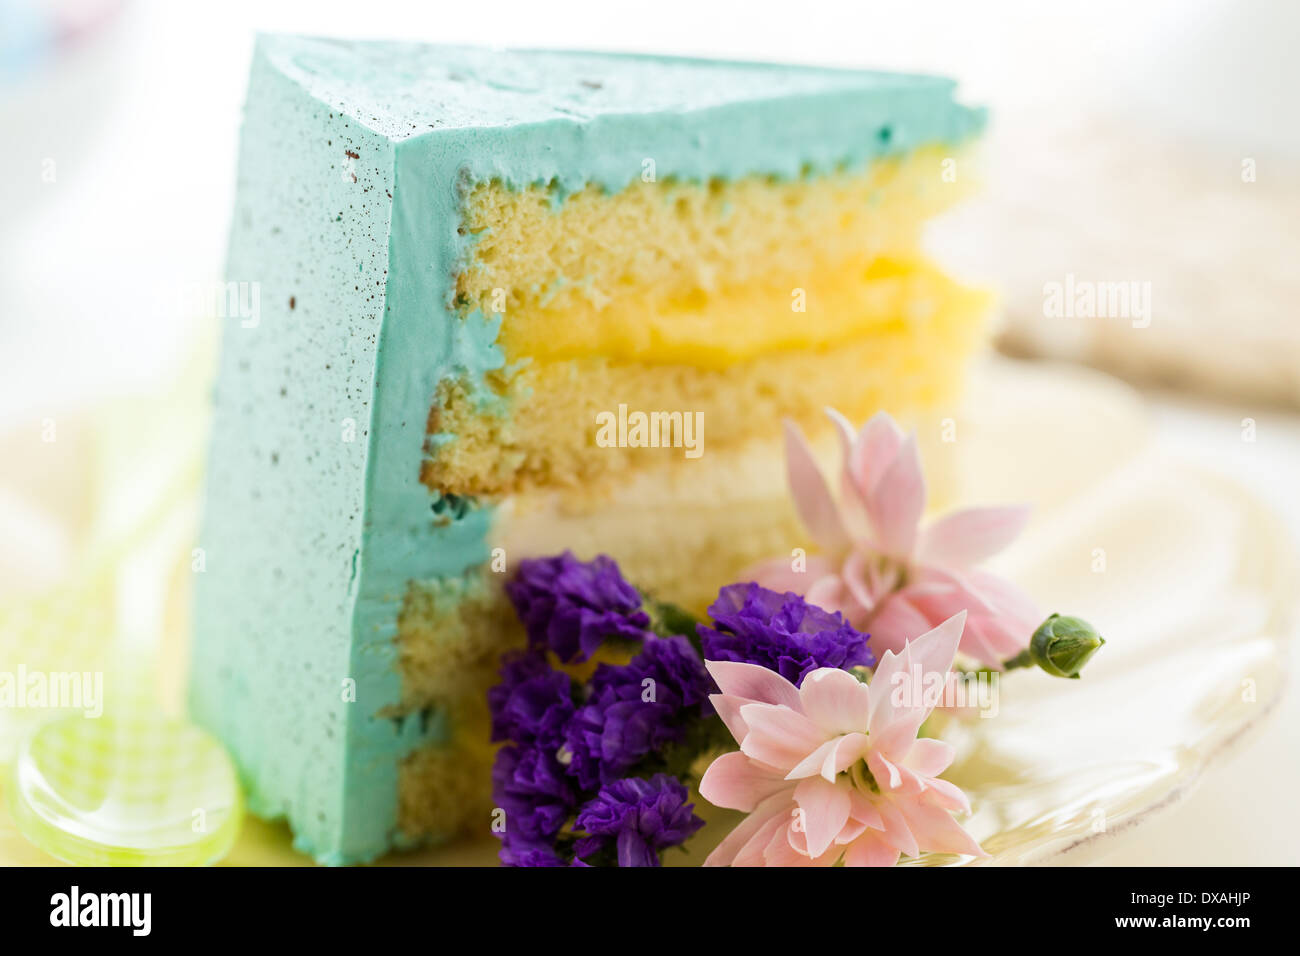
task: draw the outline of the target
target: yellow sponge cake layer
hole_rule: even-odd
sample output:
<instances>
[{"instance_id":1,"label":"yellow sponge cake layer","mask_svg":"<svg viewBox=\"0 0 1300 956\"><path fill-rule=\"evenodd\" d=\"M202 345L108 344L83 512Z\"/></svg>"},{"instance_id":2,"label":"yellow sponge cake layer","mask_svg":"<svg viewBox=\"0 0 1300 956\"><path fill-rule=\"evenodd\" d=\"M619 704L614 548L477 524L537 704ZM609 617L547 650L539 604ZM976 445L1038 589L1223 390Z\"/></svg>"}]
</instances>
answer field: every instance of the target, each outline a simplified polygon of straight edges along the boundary
<instances>
[{"instance_id":1,"label":"yellow sponge cake layer","mask_svg":"<svg viewBox=\"0 0 1300 956\"><path fill-rule=\"evenodd\" d=\"M607 345L592 325L608 330L617 324L600 318L610 308L623 315L638 307L637 323L695 300L790 278L781 295L789 315L790 288L805 285L817 274L846 267L860 271L881 255L915 249L922 223L957 200L969 187L942 175L953 149L935 146L915 150L905 158L883 157L856 171L842 171L790 181L752 176L725 183L635 182L612 196L593 185L561 200L543 186L514 191L496 182L476 186L465 205L463 231L474 238L473 256L456 280L461 307L506 315L501 334L509 352L521 353L556 334L584 341L595 351Z\"/></svg>"}]
</instances>

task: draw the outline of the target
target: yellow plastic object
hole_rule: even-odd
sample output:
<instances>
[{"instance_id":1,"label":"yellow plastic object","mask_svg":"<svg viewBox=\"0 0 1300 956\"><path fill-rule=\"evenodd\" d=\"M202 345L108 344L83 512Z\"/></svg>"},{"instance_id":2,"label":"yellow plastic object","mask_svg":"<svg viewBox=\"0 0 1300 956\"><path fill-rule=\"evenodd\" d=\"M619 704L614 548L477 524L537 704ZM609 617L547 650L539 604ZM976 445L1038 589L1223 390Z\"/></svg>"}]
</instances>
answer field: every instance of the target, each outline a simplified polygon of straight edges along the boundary
<instances>
[{"instance_id":1,"label":"yellow plastic object","mask_svg":"<svg viewBox=\"0 0 1300 956\"><path fill-rule=\"evenodd\" d=\"M167 866L210 865L225 856L238 836L243 806L235 771L223 748L207 733L185 722L156 716L88 718L77 714L45 724L20 748L6 791L13 823L25 837L57 859L73 864L110 866Z\"/></svg>"},{"instance_id":2,"label":"yellow plastic object","mask_svg":"<svg viewBox=\"0 0 1300 956\"><path fill-rule=\"evenodd\" d=\"M228 852L240 832L242 802L233 766L216 739L178 718L184 640L168 607L184 587L193 530L209 354L199 347L192 365L166 395L117 400L86 414L47 422L42 432L0 436L0 458L15 465L0 476L0 545L11 548L0 585L0 690L7 677L13 708L0 696L0 786L12 825L0 815L0 847L18 847L20 834L45 853L70 863L105 865L201 865L214 863ZM44 555L34 574L22 575L24 553Z\"/></svg>"}]
</instances>

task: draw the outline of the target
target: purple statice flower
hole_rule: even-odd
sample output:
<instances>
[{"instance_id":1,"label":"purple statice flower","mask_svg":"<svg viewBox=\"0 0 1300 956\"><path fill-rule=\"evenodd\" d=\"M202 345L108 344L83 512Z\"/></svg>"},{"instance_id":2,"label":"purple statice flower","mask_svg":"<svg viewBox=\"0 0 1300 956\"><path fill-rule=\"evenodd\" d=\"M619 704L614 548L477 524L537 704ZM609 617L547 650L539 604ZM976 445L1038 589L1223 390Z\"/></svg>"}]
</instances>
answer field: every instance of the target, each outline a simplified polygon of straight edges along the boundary
<instances>
[{"instance_id":1,"label":"purple statice flower","mask_svg":"<svg viewBox=\"0 0 1300 956\"><path fill-rule=\"evenodd\" d=\"M565 752L570 762L570 771L584 790L593 788L605 781L615 780L648 755L682 738L683 731L674 725L672 708L660 703L642 701L638 698L621 699L608 692L599 699L579 709L566 735Z\"/></svg>"},{"instance_id":2,"label":"purple statice flower","mask_svg":"<svg viewBox=\"0 0 1300 956\"><path fill-rule=\"evenodd\" d=\"M572 814L578 799L570 778L551 750L533 746L512 745L501 748L497 753L492 771L493 797L496 806L505 812L503 840L513 846L519 846L551 843Z\"/></svg>"},{"instance_id":3,"label":"purple statice flower","mask_svg":"<svg viewBox=\"0 0 1300 956\"><path fill-rule=\"evenodd\" d=\"M641 653L626 665L599 665L589 683L589 696L567 728L562 755L583 790L590 790L618 779L647 756L684 737L692 721L708 711L707 697L711 684L702 662L689 641L680 636L663 637L651 636L646 639Z\"/></svg>"},{"instance_id":4,"label":"purple statice flower","mask_svg":"<svg viewBox=\"0 0 1300 956\"><path fill-rule=\"evenodd\" d=\"M630 689L639 698L649 693L655 701L669 705L675 710L689 709L704 705L712 685L699 654L685 637L678 635L665 636L650 636L645 640L641 652L626 665L599 665L589 681L592 696L597 696L607 689L616 688L620 694Z\"/></svg>"},{"instance_id":5,"label":"purple statice flower","mask_svg":"<svg viewBox=\"0 0 1300 956\"><path fill-rule=\"evenodd\" d=\"M530 647L549 648L565 663L586 660L607 638L641 641L646 635L651 619L641 607L641 596L622 576L617 565L611 558L602 555L589 562L579 561L570 551L556 556L521 561L517 576L506 584L506 590L527 633Z\"/></svg>"},{"instance_id":6,"label":"purple statice flower","mask_svg":"<svg viewBox=\"0 0 1300 956\"><path fill-rule=\"evenodd\" d=\"M512 840L507 836L498 855L501 862L505 866L538 868L571 867L587 867L590 865L578 859L567 861L552 844L531 842L524 840Z\"/></svg>"},{"instance_id":7,"label":"purple statice flower","mask_svg":"<svg viewBox=\"0 0 1300 956\"><path fill-rule=\"evenodd\" d=\"M757 664L775 671L797 686L809 672L822 667L846 669L855 666L872 666L876 661L867 646L868 637L848 624L839 612L830 612L810 603L795 593L781 593L764 588L755 583L742 583L723 587L708 612L715 626L699 625L697 629L706 660L736 661Z\"/></svg>"},{"instance_id":8,"label":"purple statice flower","mask_svg":"<svg viewBox=\"0 0 1300 956\"><path fill-rule=\"evenodd\" d=\"M687 803L688 791L677 778L657 773L651 779L626 778L602 787L595 797L579 810L574 829L589 834L575 842L575 853L578 858L587 857L614 842L619 867L660 865L659 851L680 844L702 827L704 821L693 814L693 804Z\"/></svg>"},{"instance_id":9,"label":"purple statice flower","mask_svg":"<svg viewBox=\"0 0 1300 956\"><path fill-rule=\"evenodd\" d=\"M544 655L536 652L520 651L503 654L500 672L501 682L490 689L487 694L492 723L491 740L537 745L554 751L562 742L565 728L574 714L573 681L568 675L551 667Z\"/></svg>"}]
</instances>

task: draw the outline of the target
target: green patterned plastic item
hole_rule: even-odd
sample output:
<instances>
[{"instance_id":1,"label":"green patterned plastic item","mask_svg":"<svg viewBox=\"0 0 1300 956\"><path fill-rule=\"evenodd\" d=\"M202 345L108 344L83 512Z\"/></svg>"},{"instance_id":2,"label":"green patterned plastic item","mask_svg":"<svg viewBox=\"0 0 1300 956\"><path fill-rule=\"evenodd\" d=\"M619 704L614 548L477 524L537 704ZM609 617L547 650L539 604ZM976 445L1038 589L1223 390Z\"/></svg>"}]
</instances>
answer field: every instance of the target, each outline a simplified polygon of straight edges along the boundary
<instances>
[{"instance_id":1,"label":"green patterned plastic item","mask_svg":"<svg viewBox=\"0 0 1300 956\"><path fill-rule=\"evenodd\" d=\"M185 722L157 716L87 718L78 714L45 724L20 748L6 791L13 820L24 836L53 856L68 863L99 866L208 865L224 857L237 837L242 816L242 803L235 771L224 749L205 732Z\"/></svg>"}]
</instances>

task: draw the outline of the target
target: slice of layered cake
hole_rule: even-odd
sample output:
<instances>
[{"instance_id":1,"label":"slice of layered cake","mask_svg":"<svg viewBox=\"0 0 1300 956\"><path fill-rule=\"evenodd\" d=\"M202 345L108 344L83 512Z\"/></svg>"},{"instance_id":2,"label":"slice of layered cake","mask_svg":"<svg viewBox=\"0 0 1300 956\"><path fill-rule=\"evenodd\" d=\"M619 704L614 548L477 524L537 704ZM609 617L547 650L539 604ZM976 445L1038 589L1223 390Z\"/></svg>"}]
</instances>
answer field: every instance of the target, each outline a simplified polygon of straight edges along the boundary
<instances>
[{"instance_id":1,"label":"slice of layered cake","mask_svg":"<svg viewBox=\"0 0 1300 956\"><path fill-rule=\"evenodd\" d=\"M522 641L501 588L522 557L565 550L614 556L630 579L664 599L698 609L753 561L809 546L787 502L780 438L783 416L818 434L828 404L861 421L882 407L904 421L952 406L965 360L979 341L987 297L948 280L920 251L921 226L966 189L961 148L982 128L983 114L954 102L951 82L928 77L633 56L480 50L267 36L257 43L245 119L227 279L257 288L258 314L231 320L224 335L206 498L193 653L192 709L233 751L257 813L288 818L300 848L329 863L368 860L390 848L490 827L490 746L484 695L502 648Z\"/></svg>"}]
</instances>

